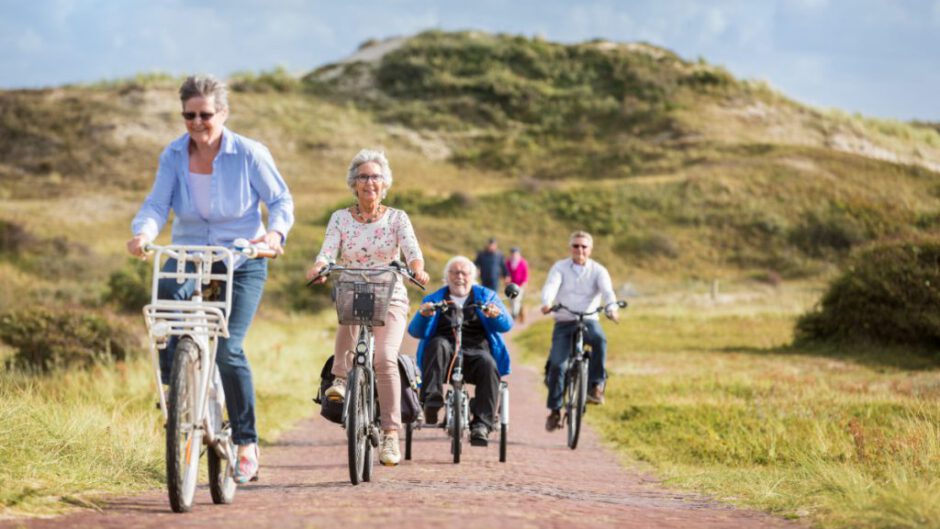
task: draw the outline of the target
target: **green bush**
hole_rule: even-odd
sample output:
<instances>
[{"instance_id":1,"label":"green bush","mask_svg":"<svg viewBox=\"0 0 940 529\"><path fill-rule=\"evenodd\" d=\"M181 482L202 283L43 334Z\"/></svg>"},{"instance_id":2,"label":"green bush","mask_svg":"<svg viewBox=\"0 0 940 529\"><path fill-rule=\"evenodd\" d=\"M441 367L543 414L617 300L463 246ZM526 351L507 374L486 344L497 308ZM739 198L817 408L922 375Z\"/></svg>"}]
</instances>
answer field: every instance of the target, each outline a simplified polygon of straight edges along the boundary
<instances>
[{"instance_id":1,"label":"green bush","mask_svg":"<svg viewBox=\"0 0 940 529\"><path fill-rule=\"evenodd\" d=\"M790 242L807 254L814 257L825 257L832 254L845 255L855 246L872 239L872 235L863 222L856 217L845 211L837 210L822 212L811 212L804 217L802 222L789 233Z\"/></svg>"},{"instance_id":2,"label":"green bush","mask_svg":"<svg viewBox=\"0 0 940 529\"><path fill-rule=\"evenodd\" d=\"M923 242L897 242L875 246L855 257L851 266L831 284L816 309L802 316L796 324L797 342L827 341L873 341L878 343L922 345L934 348L940 347L940 238Z\"/></svg>"},{"instance_id":3,"label":"green bush","mask_svg":"<svg viewBox=\"0 0 940 529\"><path fill-rule=\"evenodd\" d=\"M150 302L152 285L152 264L135 259L128 259L126 266L112 273L108 280L108 289L104 297L105 302L113 303L122 310L126 312L140 312L143 306Z\"/></svg>"},{"instance_id":4,"label":"green bush","mask_svg":"<svg viewBox=\"0 0 940 529\"><path fill-rule=\"evenodd\" d=\"M37 240L36 237L29 233L24 227L17 223L10 221L0 220L0 254L4 254L17 255L36 244Z\"/></svg>"},{"instance_id":5,"label":"green bush","mask_svg":"<svg viewBox=\"0 0 940 529\"><path fill-rule=\"evenodd\" d=\"M0 318L0 340L13 347L16 351L11 359L13 366L40 371L47 371L63 369L85 368L124 360L140 352L140 340L121 325L105 315L87 313L76 310L35 307L4 313Z\"/></svg>"}]
</instances>

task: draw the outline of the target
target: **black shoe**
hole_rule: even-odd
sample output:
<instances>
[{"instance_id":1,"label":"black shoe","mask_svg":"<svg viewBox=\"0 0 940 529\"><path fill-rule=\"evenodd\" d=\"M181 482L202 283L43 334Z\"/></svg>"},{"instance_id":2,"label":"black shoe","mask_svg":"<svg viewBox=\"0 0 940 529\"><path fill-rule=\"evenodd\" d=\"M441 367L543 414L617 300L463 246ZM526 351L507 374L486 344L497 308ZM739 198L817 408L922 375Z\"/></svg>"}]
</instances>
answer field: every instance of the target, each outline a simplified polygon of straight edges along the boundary
<instances>
[{"instance_id":1,"label":"black shoe","mask_svg":"<svg viewBox=\"0 0 940 529\"><path fill-rule=\"evenodd\" d=\"M430 425L436 425L439 419L438 415L440 407L436 406L432 406L426 405L424 409L424 416L425 424Z\"/></svg>"},{"instance_id":2,"label":"black shoe","mask_svg":"<svg viewBox=\"0 0 940 529\"><path fill-rule=\"evenodd\" d=\"M484 423L477 423L471 426L470 437L470 442L471 446L477 446L486 447L488 444L489 429Z\"/></svg>"},{"instance_id":3,"label":"black shoe","mask_svg":"<svg viewBox=\"0 0 940 529\"><path fill-rule=\"evenodd\" d=\"M552 410L550 414L547 418L545 427L547 432L551 432L558 429L562 428L560 410Z\"/></svg>"}]
</instances>

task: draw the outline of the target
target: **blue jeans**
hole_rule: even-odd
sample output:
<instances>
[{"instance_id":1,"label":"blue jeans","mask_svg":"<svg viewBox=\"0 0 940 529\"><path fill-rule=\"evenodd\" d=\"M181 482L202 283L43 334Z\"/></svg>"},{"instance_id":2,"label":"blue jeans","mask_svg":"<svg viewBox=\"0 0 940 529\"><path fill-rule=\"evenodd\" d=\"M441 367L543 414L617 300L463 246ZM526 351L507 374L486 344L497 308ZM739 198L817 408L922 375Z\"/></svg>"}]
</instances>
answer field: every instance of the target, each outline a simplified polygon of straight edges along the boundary
<instances>
[{"instance_id":1,"label":"blue jeans","mask_svg":"<svg viewBox=\"0 0 940 529\"><path fill-rule=\"evenodd\" d=\"M226 406L235 444L255 443L258 439L255 423L255 398L250 366L242 347L245 336L260 302L267 277L267 262L264 258L247 261L234 271L231 312L228 316L229 338L219 338L216 361L226 398ZM158 295L160 299L186 300L191 297L195 287L195 280L189 280L180 285L176 279L164 279L159 282ZM166 348L160 351L160 365L163 382L168 383L178 337L172 337ZM163 271L175 271L176 259L169 259L163 267ZM225 273L224 263L214 263L213 273ZM188 270L194 270L192 263L188 263ZM225 294L223 287L222 298Z\"/></svg>"},{"instance_id":2,"label":"blue jeans","mask_svg":"<svg viewBox=\"0 0 940 529\"><path fill-rule=\"evenodd\" d=\"M550 410L557 410L561 408L564 388L564 374L567 368L569 358L572 354L574 334L577 327L577 321L556 322L553 330L551 350L549 357L548 370L548 394L547 405ZM592 350L589 361L588 380L589 388L602 384L606 379L605 363L606 359L606 337L598 320L584 320L585 326L584 343L591 346Z\"/></svg>"}]
</instances>

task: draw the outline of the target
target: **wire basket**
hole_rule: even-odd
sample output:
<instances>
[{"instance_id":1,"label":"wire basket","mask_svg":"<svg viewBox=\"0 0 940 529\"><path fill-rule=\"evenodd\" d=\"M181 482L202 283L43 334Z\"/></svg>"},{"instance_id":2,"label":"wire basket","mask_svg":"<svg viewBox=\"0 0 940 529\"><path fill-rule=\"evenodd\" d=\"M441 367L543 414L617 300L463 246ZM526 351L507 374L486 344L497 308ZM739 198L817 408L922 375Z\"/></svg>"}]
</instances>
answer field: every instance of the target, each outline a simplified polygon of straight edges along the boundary
<instances>
[{"instance_id":1,"label":"wire basket","mask_svg":"<svg viewBox=\"0 0 940 529\"><path fill-rule=\"evenodd\" d=\"M389 304L397 278L393 271L343 271L334 282L333 294L339 323L345 325L361 325L384 326Z\"/></svg>"}]
</instances>

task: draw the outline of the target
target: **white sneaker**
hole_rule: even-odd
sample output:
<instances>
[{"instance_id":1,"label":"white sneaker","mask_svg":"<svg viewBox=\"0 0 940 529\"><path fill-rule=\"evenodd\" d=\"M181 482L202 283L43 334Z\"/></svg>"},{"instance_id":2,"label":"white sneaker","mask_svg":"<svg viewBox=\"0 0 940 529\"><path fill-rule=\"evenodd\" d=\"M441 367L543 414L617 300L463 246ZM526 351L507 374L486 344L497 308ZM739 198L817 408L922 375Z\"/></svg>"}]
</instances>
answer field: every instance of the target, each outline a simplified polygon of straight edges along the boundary
<instances>
[{"instance_id":1,"label":"white sneaker","mask_svg":"<svg viewBox=\"0 0 940 529\"><path fill-rule=\"evenodd\" d=\"M346 380L343 378L336 377L330 387L325 391L324 396L331 401L343 401L345 397Z\"/></svg>"},{"instance_id":2,"label":"white sneaker","mask_svg":"<svg viewBox=\"0 0 940 529\"><path fill-rule=\"evenodd\" d=\"M398 465L401 459L398 436L397 432L393 431L384 435L380 448L379 458L381 463L386 466L394 466Z\"/></svg>"}]
</instances>

